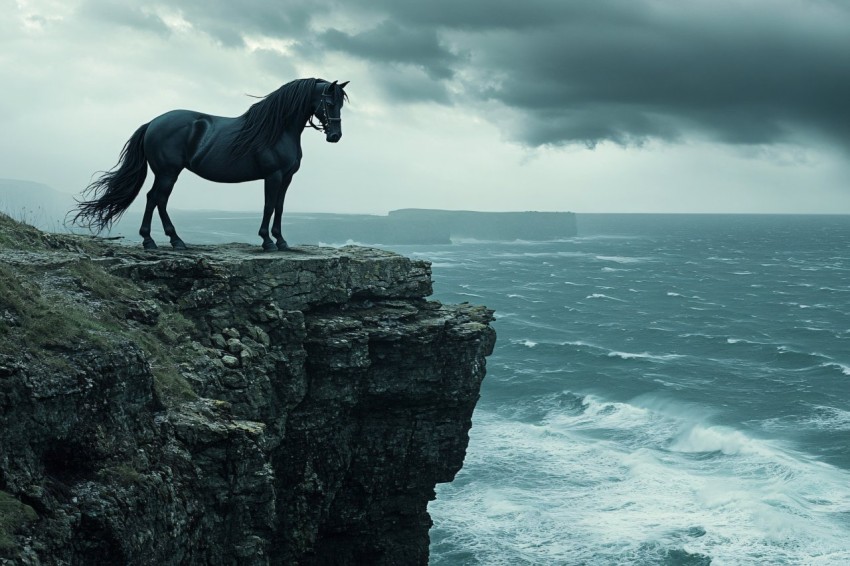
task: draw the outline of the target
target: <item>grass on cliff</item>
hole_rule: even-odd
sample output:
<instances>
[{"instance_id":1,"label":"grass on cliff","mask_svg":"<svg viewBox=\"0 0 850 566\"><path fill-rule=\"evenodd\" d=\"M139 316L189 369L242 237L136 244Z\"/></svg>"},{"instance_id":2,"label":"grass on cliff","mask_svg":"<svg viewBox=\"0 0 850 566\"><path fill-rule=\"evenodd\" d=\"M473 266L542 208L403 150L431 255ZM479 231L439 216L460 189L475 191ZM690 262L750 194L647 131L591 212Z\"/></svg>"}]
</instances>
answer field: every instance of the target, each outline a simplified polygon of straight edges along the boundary
<instances>
[{"instance_id":1,"label":"grass on cliff","mask_svg":"<svg viewBox=\"0 0 850 566\"><path fill-rule=\"evenodd\" d=\"M46 365L60 372L69 369L68 356L88 345L101 349L112 350L124 347L122 343L129 340L143 350L150 364L159 397L167 403L193 399L197 396L178 369L181 363L192 363L192 358L188 344L195 327L178 312L161 311L155 325L141 325L131 321L130 311L145 300L145 291L126 278L114 275L99 264L74 251L57 263L43 265L18 261L5 263L0 255L0 353L11 355L27 352ZM33 228L13 221L7 217L0 217L0 250L32 252L48 251L57 249L53 244L44 242L44 234ZM98 255L107 248L101 244L91 244L84 252L98 251Z\"/></svg>"},{"instance_id":2,"label":"grass on cliff","mask_svg":"<svg viewBox=\"0 0 850 566\"><path fill-rule=\"evenodd\" d=\"M13 536L14 532L26 523L36 520L38 516L32 507L23 503L4 491L0 491L0 551L13 549L16 545Z\"/></svg>"},{"instance_id":3,"label":"grass on cliff","mask_svg":"<svg viewBox=\"0 0 850 566\"><path fill-rule=\"evenodd\" d=\"M0 263L0 315L5 323L0 328L0 351L12 354L22 347L36 351L56 349L72 349L88 336L97 337L108 329L89 312L61 300L47 300L37 282L38 274L35 270L22 268Z\"/></svg>"},{"instance_id":4,"label":"grass on cliff","mask_svg":"<svg viewBox=\"0 0 850 566\"><path fill-rule=\"evenodd\" d=\"M88 253L97 253L104 249L103 244L93 237L70 234L64 234L44 232L25 223L15 220L6 214L0 211L0 250L38 251L47 250L57 250L80 251Z\"/></svg>"}]
</instances>

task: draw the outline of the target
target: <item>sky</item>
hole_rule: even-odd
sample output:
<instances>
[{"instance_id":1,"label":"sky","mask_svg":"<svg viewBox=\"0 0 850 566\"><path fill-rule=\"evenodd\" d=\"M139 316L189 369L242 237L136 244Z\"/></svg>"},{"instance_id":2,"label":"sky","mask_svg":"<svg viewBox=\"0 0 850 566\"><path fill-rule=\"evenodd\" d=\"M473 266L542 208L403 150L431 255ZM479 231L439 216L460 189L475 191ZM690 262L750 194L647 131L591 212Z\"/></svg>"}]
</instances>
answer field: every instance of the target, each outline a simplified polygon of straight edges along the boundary
<instances>
[{"instance_id":1,"label":"sky","mask_svg":"<svg viewBox=\"0 0 850 566\"><path fill-rule=\"evenodd\" d=\"M297 78L312 77L349 82L340 144L329 144L313 129L303 132L303 163L287 194L286 211L381 214L397 208L614 212L850 213L850 2L843 0L428 0L177 0L141 3L107 0L0 0L0 177L35 181L77 195L97 171L112 168L124 143L140 125L171 109L186 108L223 116L240 116L256 99ZM263 199L262 181L235 185L209 183L184 171L171 195L171 208L260 211Z\"/></svg>"}]
</instances>

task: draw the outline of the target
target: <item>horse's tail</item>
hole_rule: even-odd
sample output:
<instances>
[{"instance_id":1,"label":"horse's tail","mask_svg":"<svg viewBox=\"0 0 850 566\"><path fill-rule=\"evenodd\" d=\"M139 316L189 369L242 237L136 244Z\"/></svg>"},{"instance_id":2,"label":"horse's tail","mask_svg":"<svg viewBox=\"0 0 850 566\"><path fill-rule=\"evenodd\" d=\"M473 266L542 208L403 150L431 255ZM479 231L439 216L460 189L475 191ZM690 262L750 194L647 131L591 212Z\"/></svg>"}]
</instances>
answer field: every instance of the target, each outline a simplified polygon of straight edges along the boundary
<instances>
[{"instance_id":1,"label":"horse's tail","mask_svg":"<svg viewBox=\"0 0 850 566\"><path fill-rule=\"evenodd\" d=\"M109 171L105 172L85 188L82 194L91 199L78 202L72 222L99 232L110 227L128 208L138 195L147 176L147 161L144 150L144 137L149 124L143 124L136 131L123 147L118 163Z\"/></svg>"}]
</instances>

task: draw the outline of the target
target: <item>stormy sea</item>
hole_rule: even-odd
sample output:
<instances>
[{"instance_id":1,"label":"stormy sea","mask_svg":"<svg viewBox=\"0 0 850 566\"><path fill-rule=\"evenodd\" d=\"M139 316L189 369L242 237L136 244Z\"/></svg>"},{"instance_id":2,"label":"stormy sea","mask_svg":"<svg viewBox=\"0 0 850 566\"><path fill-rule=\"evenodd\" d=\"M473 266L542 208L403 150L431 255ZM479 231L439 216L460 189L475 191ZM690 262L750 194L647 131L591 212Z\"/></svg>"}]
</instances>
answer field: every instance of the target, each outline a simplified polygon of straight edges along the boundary
<instances>
[{"instance_id":1,"label":"stormy sea","mask_svg":"<svg viewBox=\"0 0 850 566\"><path fill-rule=\"evenodd\" d=\"M496 309L498 340L473 420L466 463L453 483L440 485L429 510L433 518L431 554L432 565L671 564L850 564L850 216L652 215L578 215L578 237L555 241L454 241L447 245L389 246L400 253L432 261L436 300L454 303L467 301ZM197 231L214 241L217 223Z\"/></svg>"}]
</instances>

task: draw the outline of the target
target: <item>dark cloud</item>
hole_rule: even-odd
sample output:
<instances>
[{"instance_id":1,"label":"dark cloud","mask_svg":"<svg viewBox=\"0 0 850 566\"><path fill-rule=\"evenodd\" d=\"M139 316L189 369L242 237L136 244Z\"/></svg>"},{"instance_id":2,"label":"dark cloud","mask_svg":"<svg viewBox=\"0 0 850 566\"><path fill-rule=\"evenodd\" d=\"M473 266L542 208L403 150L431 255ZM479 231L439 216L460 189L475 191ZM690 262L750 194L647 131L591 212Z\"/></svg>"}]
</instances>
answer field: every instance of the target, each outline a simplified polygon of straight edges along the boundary
<instances>
[{"instance_id":1,"label":"dark cloud","mask_svg":"<svg viewBox=\"0 0 850 566\"><path fill-rule=\"evenodd\" d=\"M178 4L186 19L199 29L209 34L228 46L241 46L243 36L257 34L286 39L298 39L307 33L311 15L323 12L323 2L319 1L312 2L296 1L285 2L264 0L242 0L235 2L228 0L181 0Z\"/></svg>"},{"instance_id":2,"label":"dark cloud","mask_svg":"<svg viewBox=\"0 0 850 566\"><path fill-rule=\"evenodd\" d=\"M533 125L516 132L522 140L532 145L580 142L592 145L607 140L623 144L654 137L673 139L682 135L700 134L731 143L774 143L817 132L848 145L846 100L850 94L850 75L840 70L850 64L850 35L824 28L808 29L766 17L746 25L731 19L708 20L658 17L651 21L640 18L625 27L621 18L616 25L591 28L572 21L529 38L521 32L510 30L477 39L476 64L501 78L496 86L477 89L479 94L498 101L527 115Z\"/></svg>"},{"instance_id":3,"label":"dark cloud","mask_svg":"<svg viewBox=\"0 0 850 566\"><path fill-rule=\"evenodd\" d=\"M412 65L418 67L435 80L452 78L459 58L441 43L436 28L430 27L408 28L387 20L373 28L361 33L351 35L335 29L329 29L318 37L319 42L329 48L372 61Z\"/></svg>"},{"instance_id":4,"label":"dark cloud","mask_svg":"<svg viewBox=\"0 0 850 566\"><path fill-rule=\"evenodd\" d=\"M370 73L371 78L379 83L383 92L392 100L414 103L423 102L434 102L446 105L451 104L451 98L443 81L435 81L419 69L411 67L376 67Z\"/></svg>"},{"instance_id":5,"label":"dark cloud","mask_svg":"<svg viewBox=\"0 0 850 566\"><path fill-rule=\"evenodd\" d=\"M709 138L732 144L766 144L822 137L850 149L850 32L850 13L845 2L826 0L677 1L671 0L525 0L363 0L269 1L189 0L166 5L180 10L184 18L225 45L240 46L245 35L260 34L288 40L303 54L327 51L342 52L369 62L384 77L390 68L411 79L408 84L397 84L386 94L398 100L431 100L476 108L478 99L503 105L506 112L481 112L504 128L509 136L529 145L612 142L631 146L649 139ZM89 5L102 7L104 17L130 25L153 28L160 24L150 18L156 3L143 11L94 0ZM351 25L332 24L350 15Z\"/></svg>"},{"instance_id":6,"label":"dark cloud","mask_svg":"<svg viewBox=\"0 0 850 566\"><path fill-rule=\"evenodd\" d=\"M846 102L850 97L850 12L840 2L783 0L776 2L681 2L633 1L566 2L561 0L533 0L528 2L435 0L427 3L372 0L368 10L379 6L385 17L408 31L395 42L365 41L371 34L363 33L362 42L330 44L373 61L398 61L412 30L419 30L423 37L439 31L453 39L453 50L469 53L469 58L447 57L418 61L425 69L437 62L440 73L429 73L433 78L465 77L461 82L469 96L495 100L520 114L508 134L529 145L583 143L592 146L604 140L629 145L653 138L673 140L686 136L706 137L734 144L767 144L821 136L850 148L850 114Z\"/></svg>"},{"instance_id":7,"label":"dark cloud","mask_svg":"<svg viewBox=\"0 0 850 566\"><path fill-rule=\"evenodd\" d=\"M417 26L433 26L472 31L500 29L527 30L533 31L559 25L565 22L580 20L588 24L616 20L626 17L631 18L646 11L640 2L623 2L619 0L596 0L592 2L561 0L525 0L521 3L514 0L433 0L426 2L411 0L361 0L362 7L367 10L379 10L396 21Z\"/></svg>"}]
</instances>

